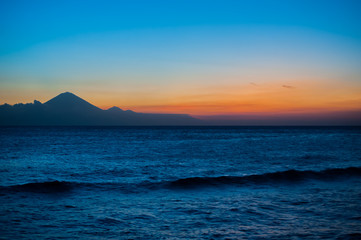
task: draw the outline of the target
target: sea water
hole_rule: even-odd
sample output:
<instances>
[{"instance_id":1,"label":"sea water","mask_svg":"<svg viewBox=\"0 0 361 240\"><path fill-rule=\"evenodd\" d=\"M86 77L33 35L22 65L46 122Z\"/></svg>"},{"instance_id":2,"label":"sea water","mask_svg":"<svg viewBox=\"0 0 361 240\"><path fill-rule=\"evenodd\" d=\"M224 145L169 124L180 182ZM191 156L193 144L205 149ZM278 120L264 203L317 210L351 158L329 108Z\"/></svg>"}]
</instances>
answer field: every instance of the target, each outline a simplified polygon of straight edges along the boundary
<instances>
[{"instance_id":1,"label":"sea water","mask_svg":"<svg viewBox=\"0 0 361 240\"><path fill-rule=\"evenodd\" d=\"M310 239L361 239L361 128L353 127L28 127L10 128L2 127L0 131L0 239Z\"/></svg>"}]
</instances>

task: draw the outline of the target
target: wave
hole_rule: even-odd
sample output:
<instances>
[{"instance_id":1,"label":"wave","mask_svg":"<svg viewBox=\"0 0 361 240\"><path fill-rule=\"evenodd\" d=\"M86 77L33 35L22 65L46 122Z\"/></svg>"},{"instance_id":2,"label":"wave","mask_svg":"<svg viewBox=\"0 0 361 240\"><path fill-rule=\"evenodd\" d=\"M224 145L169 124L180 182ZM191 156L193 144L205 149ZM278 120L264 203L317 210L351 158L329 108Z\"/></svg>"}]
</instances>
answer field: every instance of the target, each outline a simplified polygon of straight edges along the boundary
<instances>
[{"instance_id":1,"label":"wave","mask_svg":"<svg viewBox=\"0 0 361 240\"><path fill-rule=\"evenodd\" d=\"M361 177L361 167L350 167L346 168L336 168L320 171L304 170L306 171L295 170L291 170L244 176L230 176L208 177L197 177L183 178L172 181L152 182L148 181L136 184L128 183L85 183L61 181L52 181L28 183L20 185L4 186L0 187L0 190L8 190L25 192L48 193L61 193L70 191L74 189L87 188L90 190L100 190L105 191L114 190L129 193L143 192L145 190L170 189L185 189L202 187L207 186L234 185L243 186L252 185L277 184L298 183L307 180L311 180L330 181L344 178L345 179L352 177Z\"/></svg>"},{"instance_id":2,"label":"wave","mask_svg":"<svg viewBox=\"0 0 361 240\"><path fill-rule=\"evenodd\" d=\"M306 180L318 180L327 181L357 176L361 176L361 167L349 167L347 168L336 168L319 171L306 170L306 171L295 170L291 170L276 172L260 174L256 175L238 176L230 176L208 177L195 177L180 179L170 182L169 186L173 188L194 188L202 186L229 185L243 185L283 183L295 183L300 182Z\"/></svg>"},{"instance_id":3,"label":"wave","mask_svg":"<svg viewBox=\"0 0 361 240\"><path fill-rule=\"evenodd\" d=\"M63 193L78 189L83 189L91 191L105 191L114 190L121 191L127 193L133 193L137 192L137 185L129 183L109 183L105 182L95 183L75 182L65 181L59 181L55 181L35 182L17 185L5 186L0 186L0 193L11 191L9 192L23 192L46 193L52 194L57 193ZM145 186L149 186L149 189L153 188L150 183L140 183L138 187Z\"/></svg>"},{"instance_id":4,"label":"wave","mask_svg":"<svg viewBox=\"0 0 361 240\"><path fill-rule=\"evenodd\" d=\"M46 182L36 182L23 184L19 185L15 185L4 187L5 186L0 187L0 190L5 191L3 190L8 190L24 192L30 192L49 193L66 192L70 190L74 187L74 184L70 182L58 181L48 181Z\"/></svg>"}]
</instances>

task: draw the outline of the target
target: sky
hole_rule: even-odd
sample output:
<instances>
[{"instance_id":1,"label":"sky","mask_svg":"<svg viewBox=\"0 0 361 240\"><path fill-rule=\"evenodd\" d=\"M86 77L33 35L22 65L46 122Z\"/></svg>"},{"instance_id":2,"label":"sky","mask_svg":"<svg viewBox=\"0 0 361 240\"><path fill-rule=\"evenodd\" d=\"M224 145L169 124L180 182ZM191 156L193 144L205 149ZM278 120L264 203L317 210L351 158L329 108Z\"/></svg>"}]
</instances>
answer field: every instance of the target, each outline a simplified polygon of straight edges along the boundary
<instances>
[{"instance_id":1,"label":"sky","mask_svg":"<svg viewBox=\"0 0 361 240\"><path fill-rule=\"evenodd\" d=\"M7 103L31 102L35 99L44 102L63 92L69 91L97 106L105 109L115 106L140 112L165 113L186 113L199 116L215 115L271 114L357 111L361 110L361 23L361 1L355 0L265 0L233 1L229 0L137 1L93 1L1 0L0 8L0 104Z\"/></svg>"}]
</instances>

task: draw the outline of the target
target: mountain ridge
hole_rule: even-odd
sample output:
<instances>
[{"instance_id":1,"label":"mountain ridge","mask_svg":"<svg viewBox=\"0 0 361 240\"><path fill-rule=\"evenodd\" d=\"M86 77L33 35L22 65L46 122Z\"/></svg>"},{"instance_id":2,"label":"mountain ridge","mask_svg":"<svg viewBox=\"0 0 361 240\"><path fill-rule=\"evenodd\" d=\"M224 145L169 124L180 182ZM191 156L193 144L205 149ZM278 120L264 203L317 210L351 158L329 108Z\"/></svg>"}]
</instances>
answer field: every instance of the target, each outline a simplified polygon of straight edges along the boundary
<instances>
[{"instance_id":1,"label":"mountain ridge","mask_svg":"<svg viewBox=\"0 0 361 240\"><path fill-rule=\"evenodd\" d=\"M37 126L41 125L52 126L88 126L97 125L112 126L167 125L199 125L202 121L185 114L163 114L139 113L129 110L125 111L115 106L106 110L101 109L74 94L70 92L65 92L58 95L44 103L35 100L33 103L9 105L9 104L0 105L0 125L5 126L22 126L33 125Z\"/></svg>"},{"instance_id":2,"label":"mountain ridge","mask_svg":"<svg viewBox=\"0 0 361 240\"><path fill-rule=\"evenodd\" d=\"M124 110L115 106L105 110L101 109L72 93L68 92L64 92L43 103L36 100L32 103L20 103L12 105L6 104L0 105L0 126L361 126L361 110L349 111L334 111L303 114L282 113L269 115L255 114L224 115L196 116L195 117L185 114L168 114L140 113L129 110Z\"/></svg>"}]
</instances>

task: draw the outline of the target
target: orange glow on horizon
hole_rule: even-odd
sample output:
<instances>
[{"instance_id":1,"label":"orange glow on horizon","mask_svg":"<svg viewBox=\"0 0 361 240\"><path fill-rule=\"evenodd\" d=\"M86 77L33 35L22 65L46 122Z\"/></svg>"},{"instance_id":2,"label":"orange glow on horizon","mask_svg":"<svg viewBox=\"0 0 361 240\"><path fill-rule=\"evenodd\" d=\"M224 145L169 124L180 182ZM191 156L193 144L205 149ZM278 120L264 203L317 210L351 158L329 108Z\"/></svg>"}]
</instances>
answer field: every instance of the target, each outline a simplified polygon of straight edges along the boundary
<instances>
[{"instance_id":1,"label":"orange glow on horizon","mask_svg":"<svg viewBox=\"0 0 361 240\"><path fill-rule=\"evenodd\" d=\"M276 82L260 85L251 84L240 86L217 86L208 88L204 91L189 91L185 93L182 91L169 93L161 99L147 99L140 104L136 102L130 104L118 105L120 108L129 109L137 112L154 113L180 113L194 115L211 115L257 113L299 113L320 112L357 110L361 109L361 87L356 84L345 86L338 82L327 81L323 82L303 81L294 81L285 85L280 82ZM101 106L104 110L115 105L110 105L105 102Z\"/></svg>"},{"instance_id":2,"label":"orange glow on horizon","mask_svg":"<svg viewBox=\"0 0 361 240\"><path fill-rule=\"evenodd\" d=\"M113 92L100 89L70 89L63 90L72 92L90 103L103 109L107 109L111 107L116 106L124 110L132 110L136 112L153 113L172 113L196 115L225 115L248 114L300 113L361 110L361 85L356 82L346 84L342 81L322 80L316 79L312 80L272 81L267 82L227 85L217 85L205 84L201 86L180 85L176 86L167 86L157 89L124 89L120 91L115 88ZM1 94L0 105L6 102L10 104L31 102L35 99L44 103L61 92L57 90L43 91L36 89L25 91L7 90L0 90ZM33 96L43 96L38 98Z\"/></svg>"}]
</instances>

